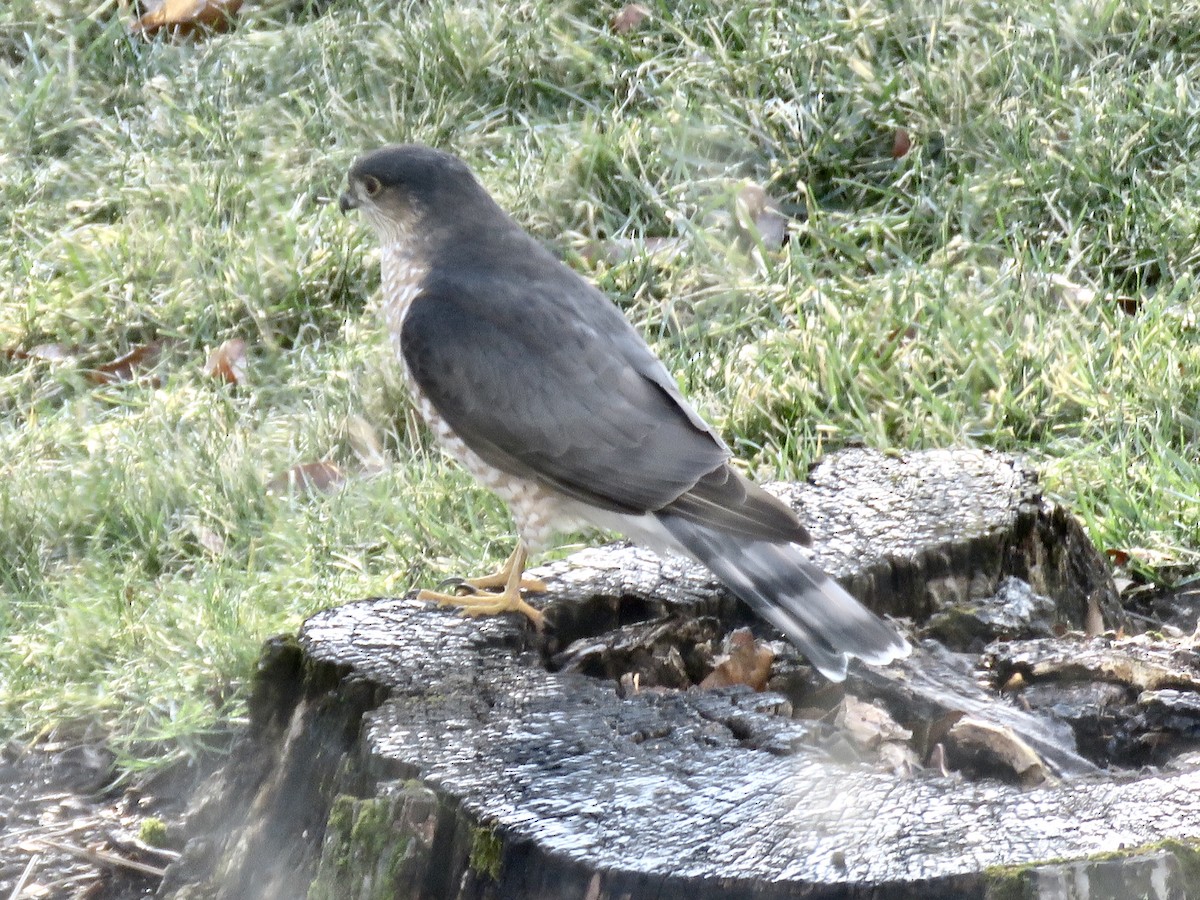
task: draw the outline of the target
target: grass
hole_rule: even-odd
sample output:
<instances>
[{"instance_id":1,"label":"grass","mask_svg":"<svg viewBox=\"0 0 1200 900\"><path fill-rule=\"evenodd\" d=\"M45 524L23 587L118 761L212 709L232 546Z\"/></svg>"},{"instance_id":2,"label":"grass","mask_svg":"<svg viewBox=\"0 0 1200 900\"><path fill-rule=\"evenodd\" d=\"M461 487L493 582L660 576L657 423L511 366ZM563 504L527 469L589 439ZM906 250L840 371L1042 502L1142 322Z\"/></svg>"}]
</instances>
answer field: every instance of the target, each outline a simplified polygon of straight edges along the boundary
<instances>
[{"instance_id":1,"label":"grass","mask_svg":"<svg viewBox=\"0 0 1200 900\"><path fill-rule=\"evenodd\" d=\"M0 11L0 349L66 344L71 360L0 359L0 732L104 735L133 767L197 751L240 715L259 643L329 604L407 588L504 558L510 529L502 507L439 457L414 425L374 314L378 259L366 228L330 206L356 153L388 141L419 140L460 152L510 211L620 302L756 476L796 478L815 457L855 441L884 449L980 445L1028 455L1103 547L1127 548L1162 578L1200 563L1200 347L1194 303L1200 260L1200 7L1155 2L778 4L662 3L638 30L618 36L607 25L616 6L531 0L512 4L356 1L256 4L232 33L200 43L132 40L113 2L10 0ZM362 434L375 435L391 464L331 495L271 494L265 483L294 464L324 458L352 470ZM761 184L794 215L787 249L753 253L730 239L734 199L745 180ZM158 337L170 339L159 383L93 384L84 370ZM234 336L249 342L249 383L229 388L200 372L207 351ZM679 255L606 260L596 242L643 237L683 238ZM912 151L892 159L896 129L912 135Z\"/></svg>"}]
</instances>

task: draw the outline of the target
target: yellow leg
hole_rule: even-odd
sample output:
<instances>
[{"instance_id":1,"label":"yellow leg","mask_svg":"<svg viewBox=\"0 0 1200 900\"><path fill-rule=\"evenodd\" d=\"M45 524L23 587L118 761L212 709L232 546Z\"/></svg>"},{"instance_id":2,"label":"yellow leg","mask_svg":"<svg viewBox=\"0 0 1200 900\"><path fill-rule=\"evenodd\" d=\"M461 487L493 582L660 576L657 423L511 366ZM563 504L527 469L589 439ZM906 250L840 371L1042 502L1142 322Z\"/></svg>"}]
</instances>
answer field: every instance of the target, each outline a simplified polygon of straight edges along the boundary
<instances>
[{"instance_id":1,"label":"yellow leg","mask_svg":"<svg viewBox=\"0 0 1200 900\"><path fill-rule=\"evenodd\" d=\"M495 615L506 612L518 612L528 617L540 631L543 625L543 616L520 596L522 589L541 593L546 590L545 584L535 579L522 578L527 555L523 542L518 541L517 547L500 570L492 575L463 581L461 586L469 590L468 594L449 594L426 590L419 591L417 600L436 602L441 605L451 605L461 607L464 614L470 616ZM500 588L499 592L491 592L488 588Z\"/></svg>"}]
</instances>

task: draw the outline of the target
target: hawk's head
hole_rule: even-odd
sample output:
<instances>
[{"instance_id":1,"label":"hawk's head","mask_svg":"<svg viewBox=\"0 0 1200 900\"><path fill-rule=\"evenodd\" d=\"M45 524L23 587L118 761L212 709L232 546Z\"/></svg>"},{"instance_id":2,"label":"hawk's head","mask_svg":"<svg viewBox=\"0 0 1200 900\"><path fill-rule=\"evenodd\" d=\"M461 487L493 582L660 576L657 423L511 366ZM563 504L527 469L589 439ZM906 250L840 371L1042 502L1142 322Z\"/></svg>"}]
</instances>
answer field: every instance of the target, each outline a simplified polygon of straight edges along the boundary
<instances>
[{"instance_id":1,"label":"hawk's head","mask_svg":"<svg viewBox=\"0 0 1200 900\"><path fill-rule=\"evenodd\" d=\"M340 210L360 209L386 245L398 241L409 242L417 238L447 237L463 229L484 224L494 216L503 214L463 162L451 155L425 146L412 144L383 147L359 157L349 170L347 190L340 197Z\"/></svg>"}]
</instances>

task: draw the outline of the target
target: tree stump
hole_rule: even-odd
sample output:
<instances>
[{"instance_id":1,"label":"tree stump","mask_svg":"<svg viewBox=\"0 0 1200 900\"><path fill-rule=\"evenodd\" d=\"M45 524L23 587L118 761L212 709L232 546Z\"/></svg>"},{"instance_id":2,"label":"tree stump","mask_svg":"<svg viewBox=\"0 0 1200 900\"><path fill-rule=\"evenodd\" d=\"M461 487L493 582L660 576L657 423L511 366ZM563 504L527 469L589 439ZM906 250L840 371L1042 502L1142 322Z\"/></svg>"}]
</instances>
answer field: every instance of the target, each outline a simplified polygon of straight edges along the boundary
<instances>
[{"instance_id":1,"label":"tree stump","mask_svg":"<svg viewBox=\"0 0 1200 900\"><path fill-rule=\"evenodd\" d=\"M1094 661L1091 681L1056 661L1078 643L1100 658L1122 641L1079 635L1084 620L1121 618L1106 563L1068 514L1042 497L1031 472L1008 456L976 451L934 451L895 457L853 449L816 466L807 483L774 488L799 507L814 537L817 561L878 611L924 622L960 607L1005 641L988 645L973 631L954 648L926 639L910 659L881 671L855 665L845 686L828 686L761 624L753 647L772 663L767 689L696 686L721 663L721 637L750 619L702 568L623 545L586 550L534 571L551 588L541 600L551 626L541 636L516 616L476 621L408 599L370 599L327 610L306 622L297 638L269 643L257 680L250 732L190 817L192 840L164 882L160 896L183 898L551 898L888 897L1035 896L1038 886L1090 883L1095 896L1183 896L1192 840L1200 838L1200 778L1185 762L1197 667L1193 658L1160 652L1155 663L1180 672L1121 687L1128 728L1168 729L1178 751L1159 771L1118 770L1095 742L1076 744L1082 719L1056 713L1054 690L1120 688L1118 671ZM1020 598L1045 598L1057 621L1012 635L1013 610L1045 608ZM1050 691L1040 707L1010 701L1028 686ZM1004 613L977 611L998 596Z\"/></svg>"}]
</instances>

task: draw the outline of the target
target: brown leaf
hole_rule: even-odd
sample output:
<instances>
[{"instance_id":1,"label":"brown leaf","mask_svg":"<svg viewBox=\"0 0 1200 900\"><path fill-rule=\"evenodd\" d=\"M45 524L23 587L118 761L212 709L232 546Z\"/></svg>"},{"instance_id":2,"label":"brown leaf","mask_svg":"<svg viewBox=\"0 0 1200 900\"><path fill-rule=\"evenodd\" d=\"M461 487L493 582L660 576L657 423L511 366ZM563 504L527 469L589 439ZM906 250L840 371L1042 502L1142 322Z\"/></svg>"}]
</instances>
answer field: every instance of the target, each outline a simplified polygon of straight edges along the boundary
<instances>
[{"instance_id":1,"label":"brown leaf","mask_svg":"<svg viewBox=\"0 0 1200 900\"><path fill-rule=\"evenodd\" d=\"M892 155L893 159L899 159L904 157L910 151L912 143L911 138L906 129L902 128L897 128L894 134L892 150Z\"/></svg>"},{"instance_id":2,"label":"brown leaf","mask_svg":"<svg viewBox=\"0 0 1200 900\"><path fill-rule=\"evenodd\" d=\"M871 750L879 748L886 741L906 741L912 737L912 732L901 727L887 711L876 705L847 695L842 701L834 718L835 726L844 729L851 742L860 748Z\"/></svg>"},{"instance_id":3,"label":"brown leaf","mask_svg":"<svg viewBox=\"0 0 1200 900\"><path fill-rule=\"evenodd\" d=\"M747 236L760 238L764 247L773 248L782 247L786 241L788 219L777 201L768 195L762 187L756 184L748 184L738 194L735 206L735 217L739 227Z\"/></svg>"},{"instance_id":4,"label":"brown leaf","mask_svg":"<svg viewBox=\"0 0 1200 900\"><path fill-rule=\"evenodd\" d=\"M901 778L908 779L914 778L918 770L922 768L919 756L909 744L901 741L886 741L878 748L878 756L879 764L887 771Z\"/></svg>"},{"instance_id":5,"label":"brown leaf","mask_svg":"<svg viewBox=\"0 0 1200 900\"><path fill-rule=\"evenodd\" d=\"M169 341L163 339L158 339L134 348L118 358L90 369L87 373L88 379L96 384L110 384L130 381L143 378L156 385L162 380L148 373L157 366L163 351Z\"/></svg>"},{"instance_id":6,"label":"brown leaf","mask_svg":"<svg viewBox=\"0 0 1200 900\"><path fill-rule=\"evenodd\" d=\"M1126 548L1109 548L1105 552L1114 566L1124 566L1131 563L1137 566L1153 568L1161 568L1178 565L1181 561L1175 555L1148 547L1128 547Z\"/></svg>"},{"instance_id":7,"label":"brown leaf","mask_svg":"<svg viewBox=\"0 0 1200 900\"><path fill-rule=\"evenodd\" d=\"M1120 311L1129 316L1137 315L1142 305L1142 298L1122 296L1115 298L1115 302Z\"/></svg>"},{"instance_id":8,"label":"brown leaf","mask_svg":"<svg viewBox=\"0 0 1200 900\"><path fill-rule=\"evenodd\" d=\"M725 654L716 658L716 668L698 685L703 689L712 689L740 684L749 686L756 691L765 691L775 653L765 645L757 643L749 629L741 628L730 634L726 641Z\"/></svg>"},{"instance_id":9,"label":"brown leaf","mask_svg":"<svg viewBox=\"0 0 1200 900\"><path fill-rule=\"evenodd\" d=\"M915 340L919 333L916 323L910 323L906 326L898 326L890 331L875 353L876 359L882 359L892 353L897 348L908 344Z\"/></svg>"},{"instance_id":10,"label":"brown leaf","mask_svg":"<svg viewBox=\"0 0 1200 900\"><path fill-rule=\"evenodd\" d=\"M642 4L631 3L626 5L613 16L610 21L610 26L613 32L619 35L625 35L637 29L651 14L650 10Z\"/></svg>"},{"instance_id":11,"label":"brown leaf","mask_svg":"<svg viewBox=\"0 0 1200 900\"><path fill-rule=\"evenodd\" d=\"M46 343L37 345L27 350L16 348L7 348L1 351L4 357L11 360L37 360L55 362L70 359L75 355L78 349L59 343Z\"/></svg>"},{"instance_id":12,"label":"brown leaf","mask_svg":"<svg viewBox=\"0 0 1200 900\"><path fill-rule=\"evenodd\" d=\"M203 30L219 32L229 30L244 0L165 0L159 6L143 15L131 28L131 32L151 36L165 28L174 36L188 36Z\"/></svg>"},{"instance_id":13,"label":"brown leaf","mask_svg":"<svg viewBox=\"0 0 1200 900\"><path fill-rule=\"evenodd\" d=\"M269 481L266 487L269 492L276 493L288 492L309 494L322 493L330 493L341 487L345 480L345 476L337 466L330 462L316 461L296 465Z\"/></svg>"},{"instance_id":14,"label":"brown leaf","mask_svg":"<svg viewBox=\"0 0 1200 900\"><path fill-rule=\"evenodd\" d=\"M203 373L208 376L222 380L231 385L245 385L247 380L246 342L240 338L234 338L226 341L210 353L203 368Z\"/></svg>"},{"instance_id":15,"label":"brown leaf","mask_svg":"<svg viewBox=\"0 0 1200 900\"><path fill-rule=\"evenodd\" d=\"M1050 777L1050 773L1036 752L1009 727L965 715L947 733L947 748L956 758L957 765L1000 776L1009 775L1014 780L1026 786L1043 783Z\"/></svg>"}]
</instances>

